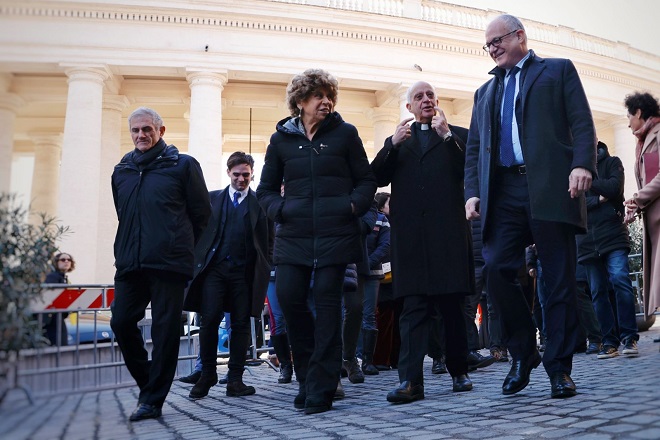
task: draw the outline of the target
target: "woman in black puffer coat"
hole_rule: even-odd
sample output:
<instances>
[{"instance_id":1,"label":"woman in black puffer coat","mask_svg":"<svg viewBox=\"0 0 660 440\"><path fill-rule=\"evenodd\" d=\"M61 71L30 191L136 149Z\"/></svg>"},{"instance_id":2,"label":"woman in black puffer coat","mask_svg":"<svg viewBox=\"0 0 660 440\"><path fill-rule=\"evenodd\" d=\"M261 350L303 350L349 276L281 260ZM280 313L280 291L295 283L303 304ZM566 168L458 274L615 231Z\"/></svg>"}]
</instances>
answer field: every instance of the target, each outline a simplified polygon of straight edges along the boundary
<instances>
[{"instance_id":1,"label":"woman in black puffer coat","mask_svg":"<svg viewBox=\"0 0 660 440\"><path fill-rule=\"evenodd\" d=\"M337 81L324 70L311 69L295 77L287 89L287 100L292 116L279 122L268 146L260 183L257 190L257 198L269 217L279 225L275 237L274 262L278 267L276 291L287 322L297 378L300 388L293 405L309 414L330 410L339 378L341 365L341 296L346 264L361 261L363 257L360 238L360 218L370 207L376 188L376 183L356 128L345 122L334 110L337 98ZM312 272L314 276L313 298L316 309L316 321L306 304ZM287 184L284 196L279 193L283 181Z\"/></svg>"}]
</instances>

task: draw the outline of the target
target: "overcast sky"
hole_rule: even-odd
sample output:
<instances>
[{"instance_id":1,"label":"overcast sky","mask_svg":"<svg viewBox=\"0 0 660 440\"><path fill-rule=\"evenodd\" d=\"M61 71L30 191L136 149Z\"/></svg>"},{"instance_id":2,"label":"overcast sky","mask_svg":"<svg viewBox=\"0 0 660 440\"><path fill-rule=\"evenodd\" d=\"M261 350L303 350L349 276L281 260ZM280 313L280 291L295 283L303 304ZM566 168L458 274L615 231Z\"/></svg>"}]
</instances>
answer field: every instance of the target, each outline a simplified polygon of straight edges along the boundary
<instances>
[{"instance_id":1,"label":"overcast sky","mask_svg":"<svg viewBox=\"0 0 660 440\"><path fill-rule=\"evenodd\" d=\"M483 9L502 11L520 17L555 25L563 25L581 32L602 37L610 40L628 43L633 47L660 56L660 39L658 35L660 31L660 1L656 0L505 0L442 0L448 3L458 4Z\"/></svg>"}]
</instances>

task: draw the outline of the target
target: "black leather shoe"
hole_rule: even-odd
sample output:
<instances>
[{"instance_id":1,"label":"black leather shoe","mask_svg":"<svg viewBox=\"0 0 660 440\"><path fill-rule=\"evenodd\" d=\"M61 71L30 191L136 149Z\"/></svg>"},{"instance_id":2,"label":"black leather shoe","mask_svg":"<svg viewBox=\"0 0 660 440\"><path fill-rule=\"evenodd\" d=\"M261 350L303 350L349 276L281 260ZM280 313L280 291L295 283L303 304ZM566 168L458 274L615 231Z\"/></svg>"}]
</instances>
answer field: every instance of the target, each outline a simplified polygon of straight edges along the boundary
<instances>
[{"instance_id":1,"label":"black leather shoe","mask_svg":"<svg viewBox=\"0 0 660 440\"><path fill-rule=\"evenodd\" d=\"M328 402L321 398L310 398L312 397L306 399L305 404L304 410L305 414L315 414L324 412L329 411L332 407L332 402Z\"/></svg>"},{"instance_id":2,"label":"black leather shoe","mask_svg":"<svg viewBox=\"0 0 660 440\"><path fill-rule=\"evenodd\" d=\"M227 383L226 395L230 397L235 397L252 395L256 393L255 387L245 385L240 378L237 380L233 380Z\"/></svg>"},{"instance_id":3,"label":"black leather shoe","mask_svg":"<svg viewBox=\"0 0 660 440\"><path fill-rule=\"evenodd\" d=\"M217 374L209 375L205 375L203 374L191 390L188 398L197 399L202 398L208 395L209 390L216 385L217 379Z\"/></svg>"},{"instance_id":4,"label":"black leather shoe","mask_svg":"<svg viewBox=\"0 0 660 440\"><path fill-rule=\"evenodd\" d=\"M563 398L572 397L577 394L576 387L570 376L566 373L558 372L560 373L554 373L550 376L551 388L551 398Z\"/></svg>"},{"instance_id":5,"label":"black leather shoe","mask_svg":"<svg viewBox=\"0 0 660 440\"><path fill-rule=\"evenodd\" d=\"M528 358L521 360L514 360L511 368L503 383L502 392L505 395L509 395L514 394L524 389L529 383L531 371L541 363L541 355L534 349L534 353Z\"/></svg>"},{"instance_id":6,"label":"black leather shoe","mask_svg":"<svg viewBox=\"0 0 660 440\"><path fill-rule=\"evenodd\" d=\"M133 422L148 419L153 419L161 417L162 413L161 408L148 404L140 403L134 411L130 416L129 420Z\"/></svg>"},{"instance_id":7,"label":"black leather shoe","mask_svg":"<svg viewBox=\"0 0 660 440\"><path fill-rule=\"evenodd\" d=\"M294 401L294 408L299 409L304 409L305 407L306 395L306 388L305 384L299 384L299 391L297 395L295 396Z\"/></svg>"},{"instance_id":8,"label":"black leather shoe","mask_svg":"<svg viewBox=\"0 0 660 440\"><path fill-rule=\"evenodd\" d=\"M218 384L227 384L228 382L228 374L227 372L224 376L219 379Z\"/></svg>"},{"instance_id":9,"label":"black leather shoe","mask_svg":"<svg viewBox=\"0 0 660 440\"><path fill-rule=\"evenodd\" d=\"M453 387L453 392L459 392L470 391L473 389L473 385L468 375L467 374L464 374L452 377Z\"/></svg>"},{"instance_id":10,"label":"black leather shoe","mask_svg":"<svg viewBox=\"0 0 660 440\"><path fill-rule=\"evenodd\" d=\"M481 355L478 351L469 351L467 358L468 368L473 369L484 368L489 366L493 364L497 359L491 355L485 356Z\"/></svg>"},{"instance_id":11,"label":"black leather shoe","mask_svg":"<svg viewBox=\"0 0 660 440\"><path fill-rule=\"evenodd\" d=\"M178 381L189 384L195 384L200 378L203 372L199 371L193 371L190 375L181 377L178 380Z\"/></svg>"},{"instance_id":12,"label":"black leather shoe","mask_svg":"<svg viewBox=\"0 0 660 440\"><path fill-rule=\"evenodd\" d=\"M290 363L286 364L280 364L280 374L278 379L278 383L283 384L291 383L292 379L293 371L293 365Z\"/></svg>"},{"instance_id":13,"label":"black leather shoe","mask_svg":"<svg viewBox=\"0 0 660 440\"><path fill-rule=\"evenodd\" d=\"M446 365L443 358L439 358L441 359L434 359L433 362L431 370L432 375L433 374L440 374L447 373L447 370Z\"/></svg>"},{"instance_id":14,"label":"black leather shoe","mask_svg":"<svg viewBox=\"0 0 660 440\"><path fill-rule=\"evenodd\" d=\"M404 381L395 389L391 391L387 394L387 401L394 403L410 403L419 400L424 399L424 386L420 384L421 385L414 385L408 381Z\"/></svg>"}]
</instances>

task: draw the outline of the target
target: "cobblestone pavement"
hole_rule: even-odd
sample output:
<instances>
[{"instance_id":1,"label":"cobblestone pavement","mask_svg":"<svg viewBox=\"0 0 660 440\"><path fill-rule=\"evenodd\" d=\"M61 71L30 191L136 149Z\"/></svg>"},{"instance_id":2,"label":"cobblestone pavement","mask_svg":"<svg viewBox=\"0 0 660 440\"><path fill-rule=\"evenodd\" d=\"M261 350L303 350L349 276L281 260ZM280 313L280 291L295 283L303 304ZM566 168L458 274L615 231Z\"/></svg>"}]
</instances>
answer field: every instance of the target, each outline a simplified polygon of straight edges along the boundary
<instances>
[{"instance_id":1,"label":"cobblestone pavement","mask_svg":"<svg viewBox=\"0 0 660 440\"><path fill-rule=\"evenodd\" d=\"M641 334L639 357L598 360L595 355L575 355L573 374L579 393L576 397L563 400L549 398L549 380L541 367L533 372L530 384L524 391L512 396L501 395L501 383L509 368L507 363L498 363L471 374L475 390L464 393L452 393L450 376L430 374L431 361L427 357L425 383L426 399L408 405L391 405L385 399L386 393L398 384L397 371L384 372L377 376L368 376L364 384L352 384L342 378L347 398L336 402L332 411L308 416L293 408L292 402L297 390L297 384L277 385L277 374L266 366L250 367L243 380L257 388L257 395L235 398L226 397L224 386L215 386L206 398L191 402L187 397L191 386L175 382L164 406L162 419L132 423L127 420L136 404L137 387L60 395L38 399L32 406L14 390L12 399L4 402L0 410L0 439L30 439L205 439L221 438L252 439L367 439L376 438L399 439L526 439L530 438L613 439L660 439L660 344L651 341L660 335L660 324L648 331ZM223 375L227 367L219 366L219 373Z\"/></svg>"}]
</instances>

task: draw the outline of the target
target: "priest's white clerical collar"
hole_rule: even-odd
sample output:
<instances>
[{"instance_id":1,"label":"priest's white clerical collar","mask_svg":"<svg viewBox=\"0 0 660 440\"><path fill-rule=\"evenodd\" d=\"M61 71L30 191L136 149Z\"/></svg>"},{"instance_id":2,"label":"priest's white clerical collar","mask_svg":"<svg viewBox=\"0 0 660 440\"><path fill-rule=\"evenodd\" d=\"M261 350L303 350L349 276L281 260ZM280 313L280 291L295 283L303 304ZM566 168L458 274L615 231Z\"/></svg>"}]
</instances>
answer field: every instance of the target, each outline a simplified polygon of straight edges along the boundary
<instances>
[{"instance_id":1,"label":"priest's white clerical collar","mask_svg":"<svg viewBox=\"0 0 660 440\"><path fill-rule=\"evenodd\" d=\"M420 126L420 130L425 131L430 129L430 124L420 123L419 126Z\"/></svg>"}]
</instances>

